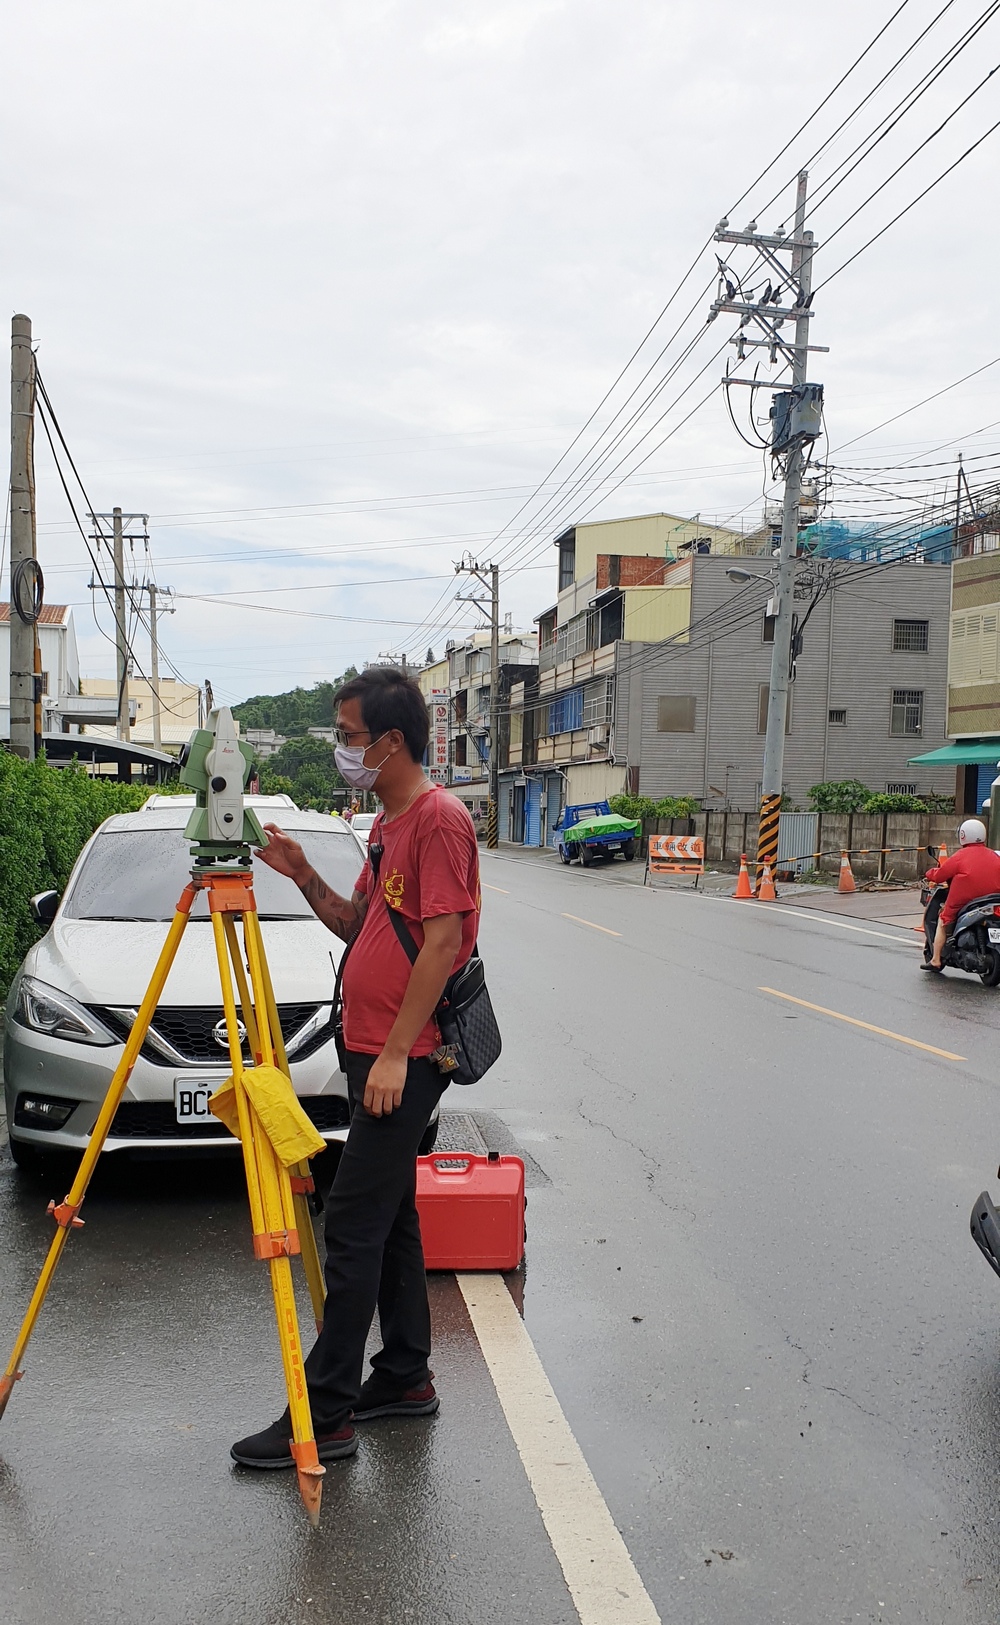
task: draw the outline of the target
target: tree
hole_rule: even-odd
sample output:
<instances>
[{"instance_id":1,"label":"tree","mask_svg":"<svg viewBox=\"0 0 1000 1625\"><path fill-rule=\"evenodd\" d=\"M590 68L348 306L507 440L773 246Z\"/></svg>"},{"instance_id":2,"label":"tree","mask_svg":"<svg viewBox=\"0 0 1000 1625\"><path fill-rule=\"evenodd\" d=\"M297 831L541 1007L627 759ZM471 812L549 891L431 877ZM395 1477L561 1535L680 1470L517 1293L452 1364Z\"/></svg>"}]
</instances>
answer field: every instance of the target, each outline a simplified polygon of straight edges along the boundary
<instances>
[{"instance_id":1,"label":"tree","mask_svg":"<svg viewBox=\"0 0 1000 1625\"><path fill-rule=\"evenodd\" d=\"M289 793L299 806L329 811L333 802L333 792L347 788L335 767L332 747L328 742L307 735L288 737L285 743L261 768L260 779L262 793Z\"/></svg>"},{"instance_id":2,"label":"tree","mask_svg":"<svg viewBox=\"0 0 1000 1625\"><path fill-rule=\"evenodd\" d=\"M272 728L287 737L306 736L310 727L331 727L334 722L333 696L343 684L359 674L352 665L336 681L320 681L309 690L300 686L280 694L254 696L231 708L244 731L249 728Z\"/></svg>"}]
</instances>

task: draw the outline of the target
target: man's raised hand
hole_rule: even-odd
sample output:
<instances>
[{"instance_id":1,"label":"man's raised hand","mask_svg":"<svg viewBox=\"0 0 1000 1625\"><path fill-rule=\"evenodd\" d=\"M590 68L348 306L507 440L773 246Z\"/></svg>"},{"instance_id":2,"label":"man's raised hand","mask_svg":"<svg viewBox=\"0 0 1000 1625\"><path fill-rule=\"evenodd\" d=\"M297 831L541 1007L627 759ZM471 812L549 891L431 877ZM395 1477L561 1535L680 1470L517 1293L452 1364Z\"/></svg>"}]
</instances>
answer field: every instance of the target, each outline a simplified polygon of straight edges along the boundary
<instances>
[{"instance_id":1,"label":"man's raised hand","mask_svg":"<svg viewBox=\"0 0 1000 1625\"><path fill-rule=\"evenodd\" d=\"M312 869L301 845L286 834L276 824L268 823L263 826L268 838L267 846L256 850L255 855L268 866L300 885L307 879Z\"/></svg>"}]
</instances>

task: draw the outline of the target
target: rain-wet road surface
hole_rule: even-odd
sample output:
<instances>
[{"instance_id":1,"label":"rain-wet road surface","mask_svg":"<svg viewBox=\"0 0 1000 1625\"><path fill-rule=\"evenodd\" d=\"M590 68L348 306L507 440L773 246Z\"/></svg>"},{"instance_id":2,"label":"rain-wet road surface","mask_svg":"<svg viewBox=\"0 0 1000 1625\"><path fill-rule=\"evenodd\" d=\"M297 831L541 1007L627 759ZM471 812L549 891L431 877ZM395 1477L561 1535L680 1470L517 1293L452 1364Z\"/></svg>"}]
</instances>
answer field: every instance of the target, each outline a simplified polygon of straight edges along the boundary
<instances>
[{"instance_id":1,"label":"rain-wet road surface","mask_svg":"<svg viewBox=\"0 0 1000 1625\"><path fill-rule=\"evenodd\" d=\"M993 1625L1000 1605L997 1498L1000 1451L1000 1287L968 1239L968 1212L1000 1156L997 1069L998 996L965 977L921 978L913 933L619 884L620 871L555 871L548 862L484 855L484 953L506 1045L494 1075L446 1105L499 1118L542 1170L530 1188L524 1323L661 1619L711 1625L831 1625L845 1620ZM231 1467L228 1443L281 1409L280 1382L266 1274L251 1258L238 1170L213 1164L140 1165L101 1175L58 1275L0 1432L0 1546L5 1620L30 1625L81 1616L99 1625L318 1622L571 1625L578 1618L453 1277L433 1278L439 1419L367 1426L357 1459L329 1469L320 1532L308 1529L288 1474L253 1475ZM0 1170L2 1338L12 1338L50 1234L42 1193L4 1161Z\"/></svg>"}]
</instances>

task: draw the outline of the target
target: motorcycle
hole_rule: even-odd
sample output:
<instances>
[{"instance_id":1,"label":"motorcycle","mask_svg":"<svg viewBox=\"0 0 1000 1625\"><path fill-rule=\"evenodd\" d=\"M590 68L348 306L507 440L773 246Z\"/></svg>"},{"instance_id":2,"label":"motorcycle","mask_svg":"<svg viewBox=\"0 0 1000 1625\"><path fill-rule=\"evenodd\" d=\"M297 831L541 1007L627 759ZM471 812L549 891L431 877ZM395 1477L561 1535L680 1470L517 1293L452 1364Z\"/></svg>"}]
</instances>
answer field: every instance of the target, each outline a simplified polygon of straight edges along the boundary
<instances>
[{"instance_id":1,"label":"motorcycle","mask_svg":"<svg viewBox=\"0 0 1000 1625\"><path fill-rule=\"evenodd\" d=\"M1000 985L1000 894L990 894L971 901L962 908L942 953L942 965L978 975L984 986L993 987ZM925 880L921 890L921 900L924 906L924 962L928 963L932 956L935 931L948 888L946 883L930 884Z\"/></svg>"}]
</instances>

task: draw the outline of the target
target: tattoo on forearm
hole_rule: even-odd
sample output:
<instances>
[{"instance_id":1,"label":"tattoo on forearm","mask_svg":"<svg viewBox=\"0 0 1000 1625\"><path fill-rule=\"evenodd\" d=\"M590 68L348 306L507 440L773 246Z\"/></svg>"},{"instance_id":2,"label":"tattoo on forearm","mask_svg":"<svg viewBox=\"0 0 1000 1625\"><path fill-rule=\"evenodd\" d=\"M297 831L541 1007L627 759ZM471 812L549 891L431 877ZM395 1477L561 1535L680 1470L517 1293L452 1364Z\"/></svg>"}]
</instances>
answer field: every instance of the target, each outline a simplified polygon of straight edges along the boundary
<instances>
[{"instance_id":1,"label":"tattoo on forearm","mask_svg":"<svg viewBox=\"0 0 1000 1625\"><path fill-rule=\"evenodd\" d=\"M367 899L344 898L327 886L315 871L311 870L306 878L297 884L316 915L330 930L345 940L350 937L364 919L367 908Z\"/></svg>"}]
</instances>

